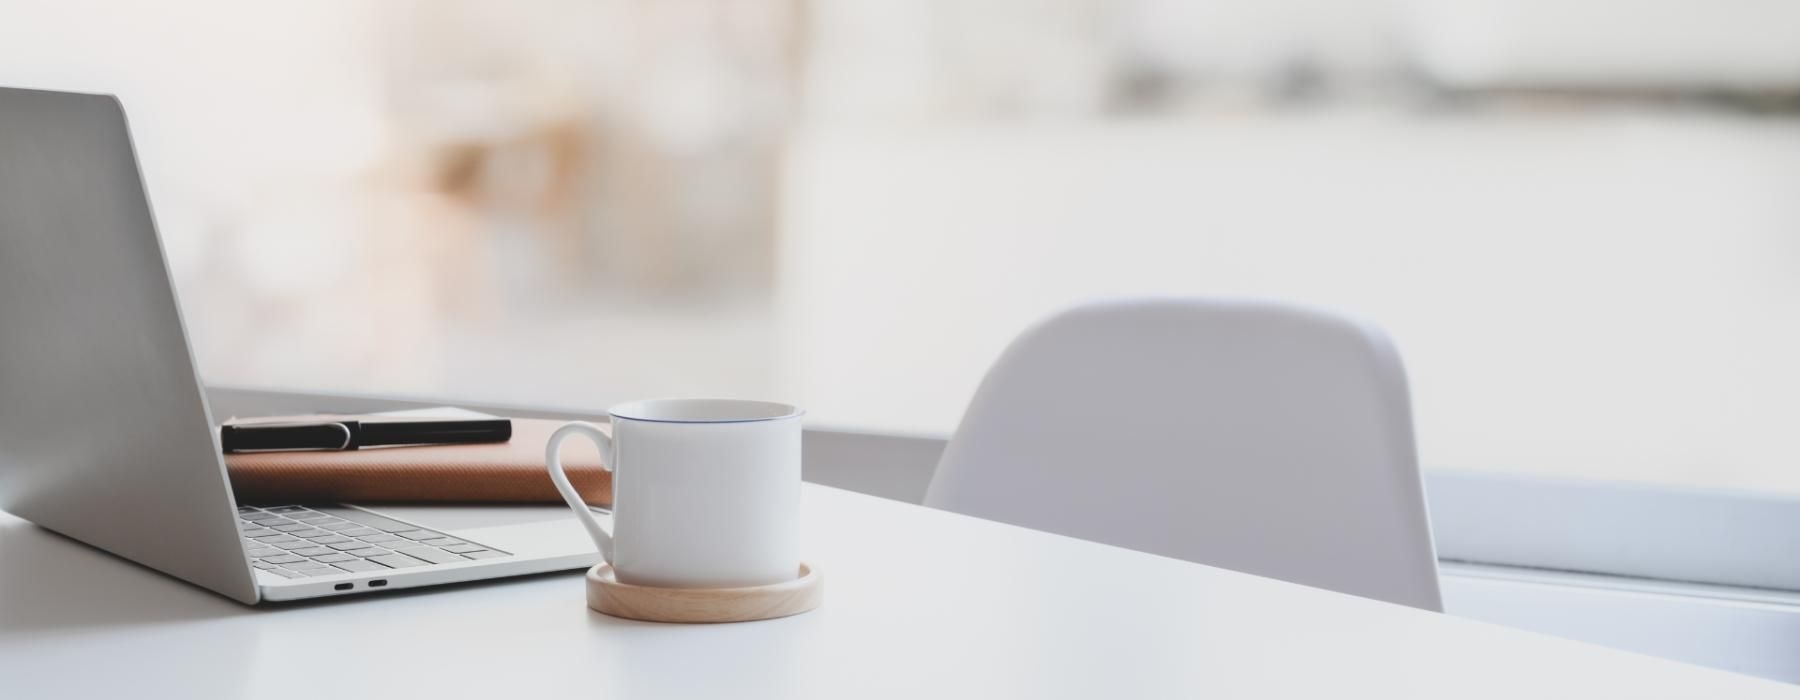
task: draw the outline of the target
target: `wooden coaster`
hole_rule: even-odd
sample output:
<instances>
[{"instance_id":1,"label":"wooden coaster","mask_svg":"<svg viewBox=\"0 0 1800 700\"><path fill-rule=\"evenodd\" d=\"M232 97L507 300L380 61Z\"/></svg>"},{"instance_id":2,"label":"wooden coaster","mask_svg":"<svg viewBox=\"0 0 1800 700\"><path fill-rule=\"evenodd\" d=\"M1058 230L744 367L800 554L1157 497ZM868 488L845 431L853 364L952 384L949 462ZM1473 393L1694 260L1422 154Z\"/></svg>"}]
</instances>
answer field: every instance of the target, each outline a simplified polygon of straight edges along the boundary
<instances>
[{"instance_id":1,"label":"wooden coaster","mask_svg":"<svg viewBox=\"0 0 1800 700\"><path fill-rule=\"evenodd\" d=\"M648 621L682 623L713 623L750 621L784 617L812 610L821 603L823 595L822 577L803 561L795 580L761 586L729 588L666 588L634 585L618 582L611 567L604 563L591 568L587 574L587 605L596 611L617 617Z\"/></svg>"}]
</instances>

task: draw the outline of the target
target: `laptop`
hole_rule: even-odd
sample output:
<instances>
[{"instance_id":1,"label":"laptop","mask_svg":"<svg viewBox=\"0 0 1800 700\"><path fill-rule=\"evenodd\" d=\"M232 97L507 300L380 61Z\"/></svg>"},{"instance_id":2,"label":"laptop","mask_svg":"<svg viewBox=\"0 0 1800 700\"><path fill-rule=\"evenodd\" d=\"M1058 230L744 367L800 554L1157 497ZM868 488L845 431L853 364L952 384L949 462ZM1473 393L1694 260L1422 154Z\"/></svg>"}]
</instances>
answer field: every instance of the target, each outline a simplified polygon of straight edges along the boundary
<instances>
[{"instance_id":1,"label":"laptop","mask_svg":"<svg viewBox=\"0 0 1800 700\"><path fill-rule=\"evenodd\" d=\"M560 507L366 507L353 504L243 504L235 502L204 390L200 383L121 105L113 96L0 88L0 509L82 542L247 604L385 591L592 566L600 557L571 513Z\"/></svg>"}]
</instances>

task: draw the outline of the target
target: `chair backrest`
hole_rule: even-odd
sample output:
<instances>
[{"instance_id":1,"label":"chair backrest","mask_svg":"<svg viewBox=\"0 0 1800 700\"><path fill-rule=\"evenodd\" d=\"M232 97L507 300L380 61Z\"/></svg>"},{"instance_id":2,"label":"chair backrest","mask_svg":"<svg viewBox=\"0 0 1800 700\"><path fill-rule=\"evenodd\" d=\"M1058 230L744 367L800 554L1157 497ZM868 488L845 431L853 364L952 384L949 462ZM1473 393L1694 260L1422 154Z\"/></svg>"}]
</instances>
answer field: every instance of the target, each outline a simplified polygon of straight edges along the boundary
<instances>
[{"instance_id":1,"label":"chair backrest","mask_svg":"<svg viewBox=\"0 0 1800 700\"><path fill-rule=\"evenodd\" d=\"M1104 302L1062 312L1020 335L989 370L940 462L925 500L933 507L1220 567L1432 610L1441 610L1436 564L1417 463L1404 367L1381 330L1316 310L1271 303L1186 299Z\"/></svg>"}]
</instances>

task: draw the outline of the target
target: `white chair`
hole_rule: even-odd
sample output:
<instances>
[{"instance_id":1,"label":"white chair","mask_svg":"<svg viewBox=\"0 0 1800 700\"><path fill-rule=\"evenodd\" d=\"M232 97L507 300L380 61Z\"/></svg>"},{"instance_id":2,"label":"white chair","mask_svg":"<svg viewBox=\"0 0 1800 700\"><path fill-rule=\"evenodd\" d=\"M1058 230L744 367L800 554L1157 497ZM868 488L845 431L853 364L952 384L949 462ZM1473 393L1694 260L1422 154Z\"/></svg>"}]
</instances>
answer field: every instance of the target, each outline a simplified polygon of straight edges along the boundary
<instances>
[{"instance_id":1,"label":"white chair","mask_svg":"<svg viewBox=\"0 0 1800 700\"><path fill-rule=\"evenodd\" d=\"M1024 332L1002 355L984 379L940 461L926 497L927 506L1434 611L1441 610L1436 564L1417 463L1404 368L1381 330L1319 311L1271 303L1185 299L1104 302L1065 311Z\"/></svg>"}]
</instances>

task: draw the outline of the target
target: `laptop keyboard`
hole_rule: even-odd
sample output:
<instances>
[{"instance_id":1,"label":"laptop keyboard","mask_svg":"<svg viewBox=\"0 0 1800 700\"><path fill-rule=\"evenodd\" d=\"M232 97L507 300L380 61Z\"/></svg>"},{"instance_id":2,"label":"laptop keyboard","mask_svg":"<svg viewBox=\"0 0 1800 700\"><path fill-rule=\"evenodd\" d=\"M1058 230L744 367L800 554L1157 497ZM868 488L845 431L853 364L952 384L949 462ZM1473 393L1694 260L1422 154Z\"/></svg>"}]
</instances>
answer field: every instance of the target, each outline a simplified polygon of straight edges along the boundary
<instances>
[{"instance_id":1,"label":"laptop keyboard","mask_svg":"<svg viewBox=\"0 0 1800 700\"><path fill-rule=\"evenodd\" d=\"M259 507L238 507L243 542L255 568L288 578L301 578L375 572L511 556L492 548L363 511L339 507L286 505Z\"/></svg>"}]
</instances>

